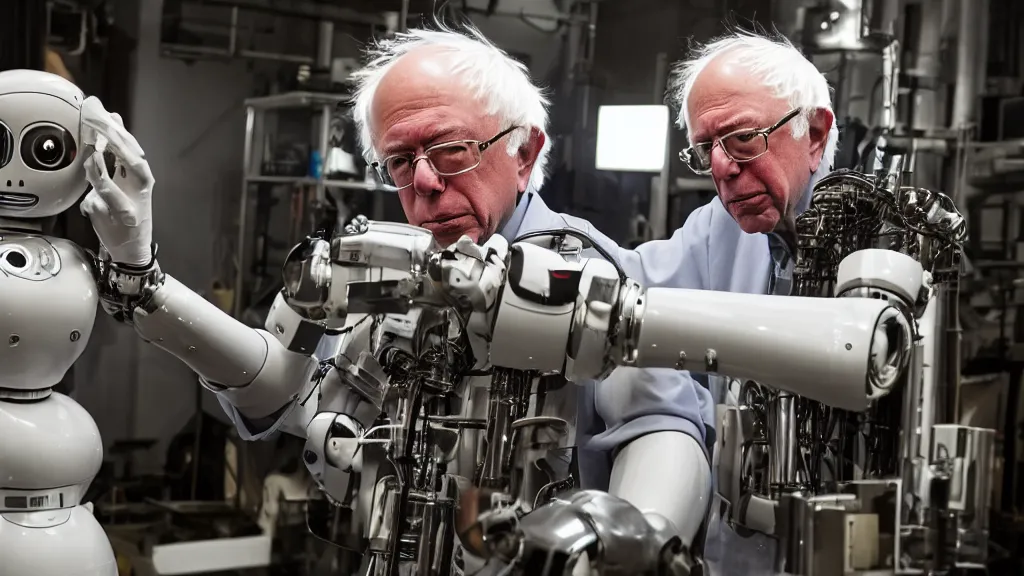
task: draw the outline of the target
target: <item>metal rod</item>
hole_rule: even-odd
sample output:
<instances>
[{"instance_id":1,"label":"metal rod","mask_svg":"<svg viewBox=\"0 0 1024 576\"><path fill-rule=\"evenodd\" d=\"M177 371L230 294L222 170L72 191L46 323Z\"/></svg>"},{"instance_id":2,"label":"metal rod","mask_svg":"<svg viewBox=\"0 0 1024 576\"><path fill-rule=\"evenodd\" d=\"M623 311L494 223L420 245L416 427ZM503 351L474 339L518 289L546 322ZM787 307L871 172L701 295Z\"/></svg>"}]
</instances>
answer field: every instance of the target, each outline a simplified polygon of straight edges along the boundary
<instances>
[{"instance_id":1,"label":"metal rod","mask_svg":"<svg viewBox=\"0 0 1024 576\"><path fill-rule=\"evenodd\" d=\"M773 420L770 427L772 438L769 444L769 475L772 492L783 491L787 488L794 487L798 480L798 472L797 467L799 446L798 441L798 425L796 419L796 396L780 392L770 407L771 413L769 417Z\"/></svg>"},{"instance_id":2,"label":"metal rod","mask_svg":"<svg viewBox=\"0 0 1024 576\"><path fill-rule=\"evenodd\" d=\"M408 30L408 20L409 16L410 0L402 0L400 12L399 23L398 31L403 33Z\"/></svg>"},{"instance_id":3,"label":"metal rod","mask_svg":"<svg viewBox=\"0 0 1024 576\"><path fill-rule=\"evenodd\" d=\"M233 7L231 13L231 24L230 29L228 53L233 56L236 54L237 46L237 39L238 19L239 11L238 7Z\"/></svg>"},{"instance_id":4,"label":"metal rod","mask_svg":"<svg viewBox=\"0 0 1024 576\"><path fill-rule=\"evenodd\" d=\"M517 11L510 11L496 10L490 13L487 9L468 7L462 11L468 14L476 13L491 16L538 20L554 21L560 23L588 22L588 18L563 13L549 14L535 13L524 10Z\"/></svg>"},{"instance_id":5,"label":"metal rod","mask_svg":"<svg viewBox=\"0 0 1024 576\"><path fill-rule=\"evenodd\" d=\"M245 138L243 154L243 174L239 210L237 257L235 274L233 310L235 318L240 318L242 313L243 297L243 290L245 278L246 260L247 223L248 215L248 189L249 183L248 178L252 172L251 161L255 121L255 109L251 107L246 107L246 119Z\"/></svg>"},{"instance_id":6,"label":"metal rod","mask_svg":"<svg viewBox=\"0 0 1024 576\"><path fill-rule=\"evenodd\" d=\"M370 25L382 25L383 21L379 15L375 14L362 13L354 9L338 7L335 3L326 3L301 0L290 0L283 2L276 0L203 0L202 4L240 8L248 11L266 13L284 17L319 21L326 19L336 22L343 22Z\"/></svg>"},{"instance_id":7,"label":"metal rod","mask_svg":"<svg viewBox=\"0 0 1024 576\"><path fill-rule=\"evenodd\" d=\"M228 49L224 49L176 44L165 43L160 45L163 53L171 56L186 57L190 56L228 59L237 58L305 64L313 64L315 59L305 56L248 50L238 50L233 54Z\"/></svg>"},{"instance_id":8,"label":"metal rod","mask_svg":"<svg viewBox=\"0 0 1024 576\"><path fill-rule=\"evenodd\" d=\"M596 38L596 26L598 15L598 2L591 2L589 17L587 23L587 41L585 53L585 63L587 71L586 78L586 83L583 87L582 92L582 104L581 108L582 120L582 127L585 131L589 125L590 94L593 81L592 75Z\"/></svg>"},{"instance_id":9,"label":"metal rod","mask_svg":"<svg viewBox=\"0 0 1024 576\"><path fill-rule=\"evenodd\" d=\"M976 0L960 0L959 20L956 59L956 78L953 101L951 127L955 129L965 129L974 123L979 83L978 76L984 74L984 69L978 66L977 52L982 46L978 39L982 36L983 12L987 12L987 2L980 2Z\"/></svg>"},{"instance_id":10,"label":"metal rod","mask_svg":"<svg viewBox=\"0 0 1024 576\"><path fill-rule=\"evenodd\" d=\"M648 222L651 232L651 239L663 239L666 234L670 177L671 155L669 151L671 140L671 127L666 127L669 133L666 137L666 144L665 157L659 176L653 180L656 185L652 185L650 194ZM663 104L666 89L669 65L667 53L659 53L656 58L655 67L655 76L653 100L655 104Z\"/></svg>"},{"instance_id":11,"label":"metal rod","mask_svg":"<svg viewBox=\"0 0 1024 576\"><path fill-rule=\"evenodd\" d=\"M333 55L333 44L334 24L330 21L325 20L318 23L318 27L316 65L319 68L330 68Z\"/></svg>"}]
</instances>

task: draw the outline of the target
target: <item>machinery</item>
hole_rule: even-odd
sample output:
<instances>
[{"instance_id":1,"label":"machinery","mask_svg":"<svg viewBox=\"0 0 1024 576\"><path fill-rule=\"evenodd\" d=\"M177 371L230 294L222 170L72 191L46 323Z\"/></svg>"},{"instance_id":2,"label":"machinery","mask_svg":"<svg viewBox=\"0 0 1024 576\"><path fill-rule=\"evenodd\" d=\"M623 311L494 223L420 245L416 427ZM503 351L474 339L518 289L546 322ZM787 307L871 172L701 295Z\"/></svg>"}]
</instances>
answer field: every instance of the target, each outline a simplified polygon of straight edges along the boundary
<instances>
[{"instance_id":1,"label":"machinery","mask_svg":"<svg viewBox=\"0 0 1024 576\"><path fill-rule=\"evenodd\" d=\"M69 208L90 183L110 201L144 201L153 184L140 148L114 117L62 78L38 72L14 71L0 74L0 185L0 263L0 310L8 345L0 350L0 425L6 441L0 449L0 548L5 574L69 574L112 576L117 570L107 537L80 498L101 464L102 445L94 422L80 406L52 389L88 342L97 303L148 341L184 360L216 394L243 435L257 439L281 430L307 438L303 458L314 480L336 506L334 540L363 554L365 574L469 574L482 561L497 564L505 574L689 574L692 560L674 526L611 495L577 490L572 465L574 387L552 373L576 383L604 376L616 366L684 368L750 378L842 409L861 410L892 387L900 374L912 329L900 307L876 298L786 298L640 287L608 258L582 258L587 239L559 230L511 244L497 236L481 247L464 240L443 250L425 229L367 222L332 240L311 239L292 252L279 295L262 331L249 329L163 272L152 255L144 265L116 262L105 248L97 258L62 240L44 236L39 219ZM335 354L313 355L324 336L336 338ZM118 158L96 171L104 152Z\"/></svg>"},{"instance_id":2,"label":"machinery","mask_svg":"<svg viewBox=\"0 0 1024 576\"><path fill-rule=\"evenodd\" d=\"M316 481L338 506L352 509L350 532L366 535L367 574L425 573L444 574L469 573L469 558L495 560L519 574L565 574L588 552L596 574L687 574L692 560L671 533L656 529L628 504L601 493L571 491L575 483L551 452L567 445L570 422L550 401L555 397L539 375L558 373L574 383L602 377L616 366L685 368L765 378L776 385L852 409L866 407L870 398L884 393L900 374L911 332L900 309L878 299L776 298L764 307L764 297L674 289L644 289L624 276L609 259L579 257L588 242L571 231L551 231L509 245L499 236L480 247L466 241L441 250L427 231L406 225L361 221L343 237L310 240L293 251L285 271L285 288L267 322L287 340L302 332L301 325L333 326L348 320L343 344L318 383L319 410L306 429L306 461ZM354 392L380 416L366 429L357 411L340 412L327 406L353 405L326 393L343 387ZM470 373L490 376L489 387L474 390L462 382ZM795 310L812 311L807 325L791 329ZM281 319L299 312L302 322Z\"/></svg>"},{"instance_id":3,"label":"machinery","mask_svg":"<svg viewBox=\"0 0 1024 576\"><path fill-rule=\"evenodd\" d=\"M955 410L959 372L958 287L967 225L947 195L906 185L912 161L905 151L886 145L891 123L880 138L874 176L841 170L824 178L815 187L809 209L796 219L795 296L883 300L900 309L913 331L913 345L900 352L902 372L863 410L849 411L751 381L742 383L739 406L724 407L720 427L720 491L730 505L730 522L780 539L779 572L805 576L832 574L943 574L958 569L984 568L987 560L989 500L992 488L995 431L956 425ZM894 46L886 49L884 88L890 102L882 116L892 121Z\"/></svg>"},{"instance_id":4,"label":"machinery","mask_svg":"<svg viewBox=\"0 0 1024 576\"><path fill-rule=\"evenodd\" d=\"M90 150L89 182L111 200L145 196L153 181L135 182L125 173L147 167L140 149L121 124L63 79L42 73L19 71L0 74L1 161L0 226L0 309L9 343L0 356L0 424L7 439L0 452L3 475L0 544L6 574L113 575L117 570L104 533L80 499L99 466L102 448L95 425L80 405L51 390L86 345L99 300L106 311L194 369L247 438L262 438L281 429L306 438L303 461L348 526L332 525L336 541L362 553L366 575L472 573L474 563L491 562L505 574L688 574L693 560L674 526L609 494L575 490L572 462L573 387L548 375L579 383L603 377L616 367L689 369L746 379L839 409L863 412L888 395L905 376L913 338L924 326L896 296L916 293L926 276L895 251L854 250L839 263L837 295L862 287L893 298L776 297L643 287L628 278L607 254L582 257L593 242L573 231L557 230L508 243L498 235L479 247L466 239L442 249L425 229L361 220L343 236L310 239L293 251L264 330L249 329L160 270L154 251L145 265L118 263L105 249L95 258L64 241L44 236L37 219L61 212L86 190L82 157ZM910 191L897 206L927 208L926 217L905 210L903 218L922 231L944 224L941 197ZM915 255L937 276L945 253L929 240ZM941 443L959 457L972 449L973 435L952 435L959 444ZM336 338L335 354L313 355L324 336ZM103 173L93 172L104 151L119 159ZM922 506L922 512L944 511L952 506Z\"/></svg>"}]
</instances>

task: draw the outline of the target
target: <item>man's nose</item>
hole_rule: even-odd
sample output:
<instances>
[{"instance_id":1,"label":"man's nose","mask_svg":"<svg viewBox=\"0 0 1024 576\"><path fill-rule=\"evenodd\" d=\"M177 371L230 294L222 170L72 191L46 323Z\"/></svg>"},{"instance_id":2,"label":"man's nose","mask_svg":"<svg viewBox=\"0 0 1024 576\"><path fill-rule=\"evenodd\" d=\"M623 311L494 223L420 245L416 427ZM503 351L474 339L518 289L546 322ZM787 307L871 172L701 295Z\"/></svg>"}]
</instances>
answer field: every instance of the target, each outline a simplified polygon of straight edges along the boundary
<instances>
[{"instance_id":1,"label":"man's nose","mask_svg":"<svg viewBox=\"0 0 1024 576\"><path fill-rule=\"evenodd\" d=\"M439 194L444 191L445 184L443 179L437 174L432 165L425 157L416 162L414 169L413 187L415 192L419 195L424 196Z\"/></svg>"},{"instance_id":2,"label":"man's nose","mask_svg":"<svg viewBox=\"0 0 1024 576\"><path fill-rule=\"evenodd\" d=\"M739 164L729 157L721 145L714 147L711 152L711 161L712 175L715 180L724 180L738 175L741 170Z\"/></svg>"}]
</instances>

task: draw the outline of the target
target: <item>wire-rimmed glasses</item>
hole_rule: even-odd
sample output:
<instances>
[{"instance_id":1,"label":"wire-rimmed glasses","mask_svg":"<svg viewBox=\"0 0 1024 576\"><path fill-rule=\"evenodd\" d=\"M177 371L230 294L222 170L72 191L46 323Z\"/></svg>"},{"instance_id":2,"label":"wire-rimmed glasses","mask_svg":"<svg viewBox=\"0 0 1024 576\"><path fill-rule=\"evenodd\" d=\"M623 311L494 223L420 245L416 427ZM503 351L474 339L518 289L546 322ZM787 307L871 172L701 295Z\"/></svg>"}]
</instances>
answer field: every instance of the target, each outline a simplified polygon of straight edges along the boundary
<instances>
[{"instance_id":1,"label":"wire-rimmed glasses","mask_svg":"<svg viewBox=\"0 0 1024 576\"><path fill-rule=\"evenodd\" d=\"M437 175L443 177L450 177L468 172L478 167L482 161L482 153L489 147L519 127L514 125L502 131L487 141L467 140L460 140L442 143L426 148L420 156L410 153L393 154L372 165L382 183L397 190L407 188L413 184L416 163L421 160L426 160Z\"/></svg>"},{"instance_id":2,"label":"wire-rimmed glasses","mask_svg":"<svg viewBox=\"0 0 1024 576\"><path fill-rule=\"evenodd\" d=\"M800 107L790 111L771 127L763 129L743 129L732 132L713 140L695 144L681 151L679 157L694 173L701 175L711 174L711 154L714 147L720 145L727 156L733 161L739 163L748 162L761 156L768 151L768 136L796 117L801 111Z\"/></svg>"}]
</instances>

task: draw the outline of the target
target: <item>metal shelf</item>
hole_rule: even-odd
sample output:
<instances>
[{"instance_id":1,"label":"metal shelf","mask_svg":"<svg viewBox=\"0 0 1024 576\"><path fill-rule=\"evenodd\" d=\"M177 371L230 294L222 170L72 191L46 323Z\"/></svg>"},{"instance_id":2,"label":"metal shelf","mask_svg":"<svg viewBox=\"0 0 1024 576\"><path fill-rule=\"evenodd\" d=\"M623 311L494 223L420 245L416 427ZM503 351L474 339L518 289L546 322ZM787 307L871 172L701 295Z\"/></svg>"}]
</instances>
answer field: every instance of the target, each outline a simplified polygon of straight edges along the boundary
<instances>
[{"instance_id":1,"label":"metal shelf","mask_svg":"<svg viewBox=\"0 0 1024 576\"><path fill-rule=\"evenodd\" d=\"M259 110L288 109L306 108L327 106L335 106L349 103L352 97L348 94L322 93L299 91L261 97L247 98L243 104L248 108Z\"/></svg>"},{"instance_id":2,"label":"metal shelf","mask_svg":"<svg viewBox=\"0 0 1024 576\"><path fill-rule=\"evenodd\" d=\"M337 180L327 179L321 180L310 177L278 176L252 176L244 179L249 183L257 183L303 185L313 186L314 185L322 185L326 188L335 189L362 190L372 192L378 192L393 193L393 189L382 185L356 181Z\"/></svg>"},{"instance_id":3,"label":"metal shelf","mask_svg":"<svg viewBox=\"0 0 1024 576\"><path fill-rule=\"evenodd\" d=\"M253 184L307 186L315 189L315 205L324 206L327 201L327 189L362 190L373 195L373 217L380 219L383 212L383 195L393 193L392 189L373 182L326 179L307 176L267 176L258 174L263 163L264 133L274 131L276 113L285 110L307 109L313 112L310 120L319 124L314 136L315 142L311 149L319 152L323 159L329 146L330 119L338 107L350 104L351 95L344 93L325 93L305 91L297 91L274 95L244 99L246 115L246 127L243 158L243 178L239 209L238 232L233 288L234 292L233 313L239 319L251 295L246 290L250 260L250 206Z\"/></svg>"}]
</instances>

